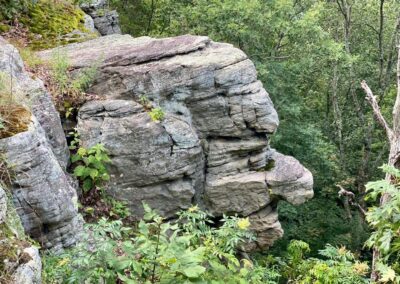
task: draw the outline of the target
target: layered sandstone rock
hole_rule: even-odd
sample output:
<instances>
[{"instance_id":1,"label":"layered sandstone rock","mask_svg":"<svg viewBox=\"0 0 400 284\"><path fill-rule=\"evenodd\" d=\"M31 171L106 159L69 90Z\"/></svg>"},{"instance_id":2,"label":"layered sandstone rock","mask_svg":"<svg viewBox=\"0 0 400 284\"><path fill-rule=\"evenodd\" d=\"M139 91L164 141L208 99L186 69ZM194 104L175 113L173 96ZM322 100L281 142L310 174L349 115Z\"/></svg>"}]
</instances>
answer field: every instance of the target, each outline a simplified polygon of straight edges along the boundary
<instances>
[{"instance_id":1,"label":"layered sandstone rock","mask_svg":"<svg viewBox=\"0 0 400 284\"><path fill-rule=\"evenodd\" d=\"M25 230L30 236L40 242L43 248L61 249L75 243L81 227L77 210L77 201L76 192L69 182L69 178L65 171L69 161L69 152L59 116L53 104L50 96L46 91L41 80L31 78L24 68L23 62L17 50L0 37L0 72L2 76L3 84L12 86L7 98L2 98L5 103L22 104L29 108L32 113L31 121L28 130L7 138L0 139L0 150L3 165L5 161L10 171L11 183L9 190L12 194L12 198Z\"/></svg>"},{"instance_id":2,"label":"layered sandstone rock","mask_svg":"<svg viewBox=\"0 0 400 284\"><path fill-rule=\"evenodd\" d=\"M8 138L4 138L0 140L0 150L12 172L12 182L10 189L13 197L13 201L25 230L30 236L38 241L45 248L52 248L56 250L72 245L76 240L76 236L79 231L79 220L77 212L77 199L75 190L69 183L67 176L59 165L58 161L46 139L45 133L36 119L32 115L32 122L27 131L20 133Z\"/></svg>"},{"instance_id":3,"label":"layered sandstone rock","mask_svg":"<svg viewBox=\"0 0 400 284\"><path fill-rule=\"evenodd\" d=\"M276 201L281 198L295 204L301 203L312 197L312 174L293 158L277 153L269 148L268 137L273 134L279 124L278 117L268 94L258 80L254 65L243 52L231 45L213 42L209 38L188 35L173 38L155 39L147 37L135 38L125 35L113 35L78 44L69 45L61 48L72 64L73 72L99 61L98 75L89 92L100 95L103 100L86 103L81 109L78 116L78 129L84 146L89 147L102 142L110 152L112 162L109 168L112 178L107 191L118 199L127 201L134 215L139 218L143 215L142 202L146 202L167 217L172 217L175 212L196 203L218 216L225 213L249 216L259 240L248 249L262 249L272 244L282 233L276 210ZM162 121L152 121L148 113L149 105L162 108L166 115ZM43 59L51 58L52 50L39 53ZM276 164L272 169L266 170L271 163ZM144 97L148 102L143 106Z\"/></svg>"}]
</instances>

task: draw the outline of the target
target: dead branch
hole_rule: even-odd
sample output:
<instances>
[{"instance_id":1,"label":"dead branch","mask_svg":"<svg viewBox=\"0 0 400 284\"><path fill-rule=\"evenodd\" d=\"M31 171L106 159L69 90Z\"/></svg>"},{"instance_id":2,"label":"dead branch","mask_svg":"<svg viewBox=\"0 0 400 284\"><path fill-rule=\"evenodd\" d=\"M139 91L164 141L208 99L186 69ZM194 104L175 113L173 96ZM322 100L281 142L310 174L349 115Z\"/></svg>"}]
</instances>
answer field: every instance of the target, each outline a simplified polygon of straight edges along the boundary
<instances>
[{"instance_id":1,"label":"dead branch","mask_svg":"<svg viewBox=\"0 0 400 284\"><path fill-rule=\"evenodd\" d=\"M377 102L376 98L373 94L367 83L363 80L361 83L361 88L365 91L366 95L366 100L368 101L372 108L376 119L381 126L385 129L389 143L392 140L393 136L393 131L389 126L382 114L379 106Z\"/></svg>"},{"instance_id":2,"label":"dead branch","mask_svg":"<svg viewBox=\"0 0 400 284\"><path fill-rule=\"evenodd\" d=\"M358 209L364 217L366 214L366 212L362 206L356 201L356 197L354 193L350 191L347 190L340 185L335 185L340 189L338 193L339 195L339 197L343 197L345 198L345 202L349 204L358 208Z\"/></svg>"}]
</instances>

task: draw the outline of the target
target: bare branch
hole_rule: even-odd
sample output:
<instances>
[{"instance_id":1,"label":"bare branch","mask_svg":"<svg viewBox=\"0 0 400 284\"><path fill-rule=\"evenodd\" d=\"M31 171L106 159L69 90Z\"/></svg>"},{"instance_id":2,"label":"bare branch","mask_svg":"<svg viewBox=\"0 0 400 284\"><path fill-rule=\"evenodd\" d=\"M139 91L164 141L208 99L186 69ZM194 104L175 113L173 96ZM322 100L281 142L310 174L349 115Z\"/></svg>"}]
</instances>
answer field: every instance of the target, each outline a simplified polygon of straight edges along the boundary
<instances>
[{"instance_id":1,"label":"bare branch","mask_svg":"<svg viewBox=\"0 0 400 284\"><path fill-rule=\"evenodd\" d=\"M374 95L373 94L371 90L365 81L362 81L361 84L362 89L365 91L366 95L366 99L369 103L371 106L373 110L373 112L378 123L385 129L389 143L392 139L393 135L393 130L390 128L382 114L379 106Z\"/></svg>"},{"instance_id":2,"label":"bare branch","mask_svg":"<svg viewBox=\"0 0 400 284\"><path fill-rule=\"evenodd\" d=\"M393 109L392 113L393 117L393 125L394 135L397 137L395 138L399 137L400 133L400 47L398 45L398 52L397 71L397 91L396 100Z\"/></svg>"},{"instance_id":3,"label":"bare branch","mask_svg":"<svg viewBox=\"0 0 400 284\"><path fill-rule=\"evenodd\" d=\"M365 216L366 214L366 212L362 206L356 201L356 197L354 193L345 189L344 187L338 184L336 186L340 189L338 193L339 197L343 197L345 199L346 203L351 205L357 207L361 213ZM351 216L351 213L350 214Z\"/></svg>"}]
</instances>

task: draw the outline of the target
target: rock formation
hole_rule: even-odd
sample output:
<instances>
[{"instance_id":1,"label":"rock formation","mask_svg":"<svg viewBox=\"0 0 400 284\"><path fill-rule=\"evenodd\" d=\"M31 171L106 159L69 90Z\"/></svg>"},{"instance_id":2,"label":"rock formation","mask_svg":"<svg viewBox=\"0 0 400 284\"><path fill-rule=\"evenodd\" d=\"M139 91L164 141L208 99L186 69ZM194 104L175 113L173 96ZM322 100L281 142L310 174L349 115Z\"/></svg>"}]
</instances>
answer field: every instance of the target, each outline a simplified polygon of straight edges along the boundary
<instances>
[{"instance_id":1,"label":"rock formation","mask_svg":"<svg viewBox=\"0 0 400 284\"><path fill-rule=\"evenodd\" d=\"M52 248L56 250L69 246L75 242L80 226L77 210L77 201L75 189L70 185L69 178L65 172L69 159L69 152L59 116L52 102L49 94L45 91L42 81L30 78L29 74L24 70L24 66L17 50L11 45L0 38L0 72L7 75L8 83L12 84L12 97L15 102L25 104L32 112L31 122L27 131L19 133L11 137L0 139L0 152L7 165L12 172L12 181L10 188L13 200L26 232L33 238L39 241L44 248Z\"/></svg>"},{"instance_id":2,"label":"rock formation","mask_svg":"<svg viewBox=\"0 0 400 284\"><path fill-rule=\"evenodd\" d=\"M116 10L110 10L108 7L107 1L103 0L94 0L81 4L81 9L88 15L92 18L94 28L101 34L99 35L121 34L121 30L119 24L119 16Z\"/></svg>"},{"instance_id":3,"label":"rock formation","mask_svg":"<svg viewBox=\"0 0 400 284\"><path fill-rule=\"evenodd\" d=\"M282 233L276 210L276 202L280 197L294 204L302 203L313 196L311 173L293 158L277 153L269 148L268 138L277 128L279 121L271 100L258 78L254 65L243 52L229 44L215 43L208 38L189 35L163 39L153 39L148 37L134 38L127 35L112 35L78 44L73 44L60 48L72 64L73 72L99 61L98 75L89 92L102 96L102 100L89 102L80 109L78 117L78 129L83 145L89 147L101 142L108 149L112 160L109 170L112 178L106 190L117 199L125 200L136 217L142 217L143 211L141 203L145 202L167 217L172 217L177 210L187 208L195 202L219 217L224 213L248 216L259 239L246 249L264 249L273 243ZM160 121L153 121L147 112L160 106L165 112L165 118ZM44 59L49 59L53 51L49 50L38 54Z\"/></svg>"}]
</instances>

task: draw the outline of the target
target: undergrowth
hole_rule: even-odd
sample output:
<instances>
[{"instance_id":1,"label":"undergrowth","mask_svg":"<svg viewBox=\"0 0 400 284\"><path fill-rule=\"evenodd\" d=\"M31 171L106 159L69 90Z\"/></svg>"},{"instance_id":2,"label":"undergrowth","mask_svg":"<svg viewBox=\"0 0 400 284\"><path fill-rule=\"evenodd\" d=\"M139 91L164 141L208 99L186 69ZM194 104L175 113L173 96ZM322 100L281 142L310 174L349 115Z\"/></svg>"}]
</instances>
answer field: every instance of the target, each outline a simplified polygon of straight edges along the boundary
<instances>
[{"instance_id":1,"label":"undergrowth","mask_svg":"<svg viewBox=\"0 0 400 284\"><path fill-rule=\"evenodd\" d=\"M28 127L31 122L31 114L27 107L23 105L26 101L25 97L15 88L13 80L15 80L13 77L4 72L0 72L0 138L7 138L28 130Z\"/></svg>"},{"instance_id":2,"label":"undergrowth","mask_svg":"<svg viewBox=\"0 0 400 284\"><path fill-rule=\"evenodd\" d=\"M51 71L49 76L45 78L48 88L54 99L58 111L67 118L77 111L80 106L88 100L93 98L93 95L88 95L86 92L90 85L93 81L97 73L97 66L96 62L90 67L84 68L73 74L70 73L70 64L66 54L57 51L54 52L50 61L49 66Z\"/></svg>"}]
</instances>

